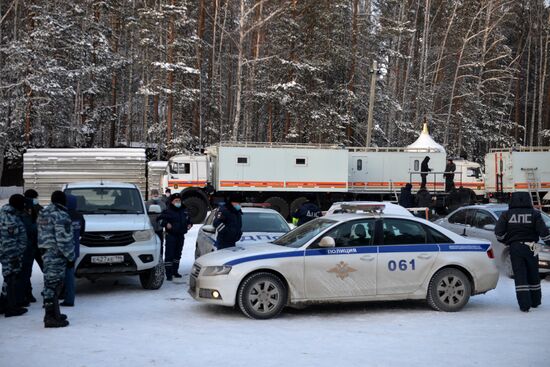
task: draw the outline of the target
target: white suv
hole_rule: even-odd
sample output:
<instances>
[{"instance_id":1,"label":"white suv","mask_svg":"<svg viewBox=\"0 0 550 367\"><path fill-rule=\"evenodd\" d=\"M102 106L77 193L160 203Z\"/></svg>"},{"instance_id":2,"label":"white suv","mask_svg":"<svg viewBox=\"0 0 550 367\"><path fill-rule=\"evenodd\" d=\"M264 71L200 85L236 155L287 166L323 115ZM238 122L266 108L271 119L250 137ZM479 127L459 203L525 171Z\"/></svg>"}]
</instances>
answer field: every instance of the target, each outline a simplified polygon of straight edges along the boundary
<instances>
[{"instance_id":1,"label":"white suv","mask_svg":"<svg viewBox=\"0 0 550 367\"><path fill-rule=\"evenodd\" d=\"M161 243L154 231L145 208L144 202L138 187L134 184L110 182L67 183L63 188L64 193L76 196L77 202L77 211L83 214L86 222L85 233L81 238L80 255L75 264L76 276L94 279L104 275L117 274L128 275L139 274L141 285L146 289L157 289L162 286L164 279L164 268L161 256ZM159 206L151 206L150 211L161 211Z\"/></svg>"}]
</instances>

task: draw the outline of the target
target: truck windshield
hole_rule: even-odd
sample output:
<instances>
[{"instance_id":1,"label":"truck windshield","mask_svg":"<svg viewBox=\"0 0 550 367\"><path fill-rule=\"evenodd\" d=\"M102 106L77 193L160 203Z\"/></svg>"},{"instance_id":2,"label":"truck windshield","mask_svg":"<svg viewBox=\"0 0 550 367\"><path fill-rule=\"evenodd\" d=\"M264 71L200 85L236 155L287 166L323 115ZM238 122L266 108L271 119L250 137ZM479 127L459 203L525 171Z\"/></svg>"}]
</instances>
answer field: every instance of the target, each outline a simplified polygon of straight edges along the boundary
<instances>
[{"instance_id":1,"label":"truck windshield","mask_svg":"<svg viewBox=\"0 0 550 367\"><path fill-rule=\"evenodd\" d=\"M329 227L336 223L336 221L328 219L318 218L307 223L291 231L271 243L278 245L295 248L299 248L305 244L317 235Z\"/></svg>"},{"instance_id":2,"label":"truck windshield","mask_svg":"<svg viewBox=\"0 0 550 367\"><path fill-rule=\"evenodd\" d=\"M138 190L131 188L75 188L65 190L65 194L70 194L75 196L77 200L77 211L83 214L144 214L142 199Z\"/></svg>"}]
</instances>

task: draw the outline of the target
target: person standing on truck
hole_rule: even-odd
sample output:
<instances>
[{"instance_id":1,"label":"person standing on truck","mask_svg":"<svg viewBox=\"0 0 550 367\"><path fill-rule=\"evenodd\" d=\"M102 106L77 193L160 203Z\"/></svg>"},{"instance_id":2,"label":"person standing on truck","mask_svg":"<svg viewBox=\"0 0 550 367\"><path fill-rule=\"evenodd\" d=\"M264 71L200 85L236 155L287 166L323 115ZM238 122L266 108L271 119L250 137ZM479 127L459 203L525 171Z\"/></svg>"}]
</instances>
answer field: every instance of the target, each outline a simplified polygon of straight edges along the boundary
<instances>
[{"instance_id":1,"label":"person standing on truck","mask_svg":"<svg viewBox=\"0 0 550 367\"><path fill-rule=\"evenodd\" d=\"M293 214L293 217L297 219L297 226L300 226L312 220L321 216L321 210L314 201L314 195L306 195L307 201L302 204Z\"/></svg>"},{"instance_id":2,"label":"person standing on truck","mask_svg":"<svg viewBox=\"0 0 550 367\"><path fill-rule=\"evenodd\" d=\"M398 203L401 206L405 208L410 208L414 207L415 203L415 200L411 190L412 190L412 184L408 183L403 187L401 188Z\"/></svg>"},{"instance_id":3,"label":"person standing on truck","mask_svg":"<svg viewBox=\"0 0 550 367\"><path fill-rule=\"evenodd\" d=\"M449 158L446 165L445 170L444 176L445 180L445 192L449 192L454 186L454 178L456 169L456 165L454 164L453 160Z\"/></svg>"},{"instance_id":4,"label":"person standing on truck","mask_svg":"<svg viewBox=\"0 0 550 367\"><path fill-rule=\"evenodd\" d=\"M529 193L525 192L514 192L511 197L509 209L499 217L494 231L498 240L509 246L517 300L521 311L528 312L531 307L536 308L541 304L541 289L538 265L538 242L541 238L546 244L550 244L550 233L539 211L535 210Z\"/></svg>"},{"instance_id":5,"label":"person standing on truck","mask_svg":"<svg viewBox=\"0 0 550 367\"><path fill-rule=\"evenodd\" d=\"M185 207L182 202L181 197L179 193L175 193L170 196L169 205L157 219L160 226L166 230L165 247L165 260L166 280L172 281L173 277L180 278L183 276L178 271L186 232L192 227L192 223Z\"/></svg>"},{"instance_id":6,"label":"person standing on truck","mask_svg":"<svg viewBox=\"0 0 550 367\"><path fill-rule=\"evenodd\" d=\"M242 236L242 212L240 204L241 203L241 199L239 195L233 194L227 197L226 196L225 204L221 206L213 222L213 226L217 229L217 238L214 246L219 250L235 246Z\"/></svg>"},{"instance_id":7,"label":"person standing on truck","mask_svg":"<svg viewBox=\"0 0 550 367\"><path fill-rule=\"evenodd\" d=\"M54 191L51 197L51 204L41 211L38 217L37 223L38 229L38 247L41 252L44 263L44 289L43 291L45 312L44 323L45 328L60 327L64 327L70 324L65 315L61 314L59 308L59 297L65 276L66 268L70 268L74 267L75 259L73 236L72 221L70 217L66 206L67 202L65 193L61 191Z\"/></svg>"},{"instance_id":8,"label":"person standing on truck","mask_svg":"<svg viewBox=\"0 0 550 367\"><path fill-rule=\"evenodd\" d=\"M148 212L151 205L159 205L162 212L166 210L166 206L165 202L161 198L158 189L152 189L150 193L151 200L146 201L146 208ZM159 223L157 220L160 214L154 213L148 213L149 217L152 224L155 232L159 238L161 242L161 251L162 251L164 243L163 227Z\"/></svg>"},{"instance_id":9,"label":"person standing on truck","mask_svg":"<svg viewBox=\"0 0 550 367\"><path fill-rule=\"evenodd\" d=\"M422 179L421 186L425 188L427 183L427 177L429 172L433 170L429 168L429 165L430 157L428 156L427 155L421 163L421 181Z\"/></svg>"},{"instance_id":10,"label":"person standing on truck","mask_svg":"<svg viewBox=\"0 0 550 367\"><path fill-rule=\"evenodd\" d=\"M83 215L77 211L77 198L73 195L67 195L67 209L72 222L72 229L75 259L76 262L80 254L80 239L85 231L85 221ZM75 271L74 267L67 267L65 274L64 289L64 301L60 304L63 306L73 307L75 298Z\"/></svg>"},{"instance_id":11,"label":"person standing on truck","mask_svg":"<svg viewBox=\"0 0 550 367\"><path fill-rule=\"evenodd\" d=\"M24 211L25 199L23 195L15 194L10 197L9 203L2 207L0 211L0 262L2 266L2 273L6 286L5 299L5 303L3 311L5 317L19 316L27 312L27 309L18 305L17 287L21 275L24 252L28 246L27 231L21 217Z\"/></svg>"}]
</instances>

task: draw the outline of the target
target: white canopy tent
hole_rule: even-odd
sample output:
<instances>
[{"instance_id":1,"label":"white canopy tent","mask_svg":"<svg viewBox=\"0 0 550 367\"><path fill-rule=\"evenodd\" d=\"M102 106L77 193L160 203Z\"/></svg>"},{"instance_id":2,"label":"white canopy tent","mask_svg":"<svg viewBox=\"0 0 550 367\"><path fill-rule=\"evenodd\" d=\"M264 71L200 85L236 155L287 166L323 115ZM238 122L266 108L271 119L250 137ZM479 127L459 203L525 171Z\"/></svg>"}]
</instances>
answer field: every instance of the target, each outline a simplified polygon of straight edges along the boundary
<instances>
[{"instance_id":1,"label":"white canopy tent","mask_svg":"<svg viewBox=\"0 0 550 367\"><path fill-rule=\"evenodd\" d=\"M445 153L445 150L443 146L434 141L430 135L428 130L427 123L424 123L423 130L422 132L416 141L405 148L405 151L415 151L427 149L437 152L441 152Z\"/></svg>"}]
</instances>

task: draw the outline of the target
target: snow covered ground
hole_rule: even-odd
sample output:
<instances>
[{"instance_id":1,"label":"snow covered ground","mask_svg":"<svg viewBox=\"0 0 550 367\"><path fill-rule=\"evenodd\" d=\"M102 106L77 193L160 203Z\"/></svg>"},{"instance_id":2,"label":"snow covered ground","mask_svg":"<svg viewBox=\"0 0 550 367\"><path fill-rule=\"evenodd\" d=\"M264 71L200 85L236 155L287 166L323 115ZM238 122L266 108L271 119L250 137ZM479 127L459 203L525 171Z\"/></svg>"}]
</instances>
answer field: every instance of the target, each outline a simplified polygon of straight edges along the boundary
<instances>
[{"instance_id":1,"label":"snow covered ground","mask_svg":"<svg viewBox=\"0 0 550 367\"><path fill-rule=\"evenodd\" d=\"M277 319L261 321L247 319L239 312L232 309L205 305L194 301L187 293L187 276L193 261L193 247L197 229L196 225L186 240L182 269L186 276L179 282L167 283L158 291L141 290L137 277L123 277L98 280L95 284L85 280L78 280L76 308L63 308L72 325L62 329L45 329L42 322L43 312L40 303L32 304L27 315L15 318L0 318L0 367L34 366L261 366L468 366L548 366L550 359L550 280L542 281L543 305L528 313L520 312L516 304L513 281L505 278L500 279L497 289L485 295L475 296L460 313L433 312L424 302L384 302L338 306L316 306L301 310L287 310ZM34 295L39 298L42 285L42 274L36 269L33 275Z\"/></svg>"}]
</instances>

